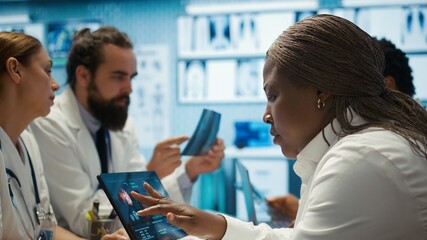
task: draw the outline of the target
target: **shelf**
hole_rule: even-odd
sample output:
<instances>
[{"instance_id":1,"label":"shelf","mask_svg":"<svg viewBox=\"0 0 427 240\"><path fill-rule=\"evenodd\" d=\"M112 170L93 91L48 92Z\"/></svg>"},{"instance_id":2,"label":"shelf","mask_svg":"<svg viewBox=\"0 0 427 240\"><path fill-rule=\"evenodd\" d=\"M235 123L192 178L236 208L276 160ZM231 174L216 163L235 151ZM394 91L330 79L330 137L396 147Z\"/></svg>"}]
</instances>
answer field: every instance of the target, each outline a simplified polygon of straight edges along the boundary
<instances>
[{"instance_id":1,"label":"shelf","mask_svg":"<svg viewBox=\"0 0 427 240\"><path fill-rule=\"evenodd\" d=\"M253 51L243 52L233 51L229 50L231 51L215 51L193 52L183 52L178 54L178 59L181 60L193 60L197 59L201 60L218 59L231 59L252 58L264 58L266 54L266 52L262 51Z\"/></svg>"}]
</instances>

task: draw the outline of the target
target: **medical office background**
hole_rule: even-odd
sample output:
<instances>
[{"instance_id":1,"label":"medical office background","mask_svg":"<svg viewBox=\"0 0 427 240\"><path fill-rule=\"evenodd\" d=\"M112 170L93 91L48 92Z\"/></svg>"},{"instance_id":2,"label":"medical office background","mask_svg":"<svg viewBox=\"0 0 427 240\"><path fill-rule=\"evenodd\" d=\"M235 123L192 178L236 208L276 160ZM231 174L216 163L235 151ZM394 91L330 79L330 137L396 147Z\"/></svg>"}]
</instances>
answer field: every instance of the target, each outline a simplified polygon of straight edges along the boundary
<instances>
[{"instance_id":1,"label":"medical office background","mask_svg":"<svg viewBox=\"0 0 427 240\"><path fill-rule=\"evenodd\" d=\"M0 0L0 31L23 31L40 39L54 60L53 74L64 90L66 78L65 68L67 52L71 44L72 34L85 26L94 30L103 25L111 25L127 33L133 42L138 61L138 76L133 81L130 112L138 127L141 151L148 160L156 143L170 136L191 135L195 129L203 109L207 108L222 113L219 135L224 140L227 148L223 166L217 171L200 177L193 191L192 203L200 208L220 211L244 217L242 198L234 163L237 158L249 169L252 184L267 196L291 193L299 196L299 180L292 171L294 160L284 159L278 146L273 146L267 124L261 123L266 102L262 87L262 69L265 53L269 46L284 29L302 18L318 13L332 13L353 21L373 36L386 37L407 53L413 72L417 98L425 103L427 99L427 0L289 0L285 1L215 0L125 0L59 1L24 0L8 1Z\"/></svg>"}]
</instances>

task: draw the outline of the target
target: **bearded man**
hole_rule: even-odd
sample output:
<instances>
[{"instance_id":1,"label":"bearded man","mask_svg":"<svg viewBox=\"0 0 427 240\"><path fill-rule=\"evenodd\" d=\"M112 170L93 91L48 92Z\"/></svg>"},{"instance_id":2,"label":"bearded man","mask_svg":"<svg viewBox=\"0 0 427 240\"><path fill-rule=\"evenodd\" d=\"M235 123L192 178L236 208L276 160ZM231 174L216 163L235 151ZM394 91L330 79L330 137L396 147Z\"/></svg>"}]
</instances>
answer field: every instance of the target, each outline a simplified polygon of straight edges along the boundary
<instances>
[{"instance_id":1,"label":"bearded man","mask_svg":"<svg viewBox=\"0 0 427 240\"><path fill-rule=\"evenodd\" d=\"M102 27L93 33L87 28L76 33L67 61L67 87L61 95L57 97L50 114L45 118L37 119L30 128L37 140L41 150L47 182L51 193L51 202L57 216L58 224L83 237L89 238L86 214L92 207L94 199L100 200L100 210L113 209L103 191L99 187L96 176L101 173L151 170L156 172L172 199L179 202L189 201L191 194L192 185L199 174L210 172L218 168L224 155L224 144L220 138L206 155L190 158L182 165L179 144L187 140L187 136L174 137L156 144L150 163L146 163L144 157L140 154L136 134L137 132L132 121L128 116L129 96L132 91L131 80L136 75L137 63L132 44L126 34L112 27Z\"/></svg>"}]
</instances>

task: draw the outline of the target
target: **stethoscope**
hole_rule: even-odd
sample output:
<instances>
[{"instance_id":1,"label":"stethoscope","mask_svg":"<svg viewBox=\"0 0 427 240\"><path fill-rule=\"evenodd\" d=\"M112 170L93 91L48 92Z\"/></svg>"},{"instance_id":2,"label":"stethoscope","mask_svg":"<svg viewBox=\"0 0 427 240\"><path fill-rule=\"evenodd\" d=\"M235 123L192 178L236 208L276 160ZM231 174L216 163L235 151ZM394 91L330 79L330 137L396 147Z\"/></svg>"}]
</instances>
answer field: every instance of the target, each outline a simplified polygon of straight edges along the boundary
<instances>
[{"instance_id":1,"label":"stethoscope","mask_svg":"<svg viewBox=\"0 0 427 240\"><path fill-rule=\"evenodd\" d=\"M27 156L29 164L30 164L31 173L34 189L35 195L36 205L33 210L34 215L38 225L40 225L40 218L42 214L41 204L37 181L36 182L36 177L34 167L30 156L28 150L23 142L24 141L21 141ZM7 174L17 182L18 185L22 190L20 181L16 174L10 169L6 167L5 166L5 170ZM11 198L13 204L16 209L17 206L15 205L14 198L14 194L12 190L12 188L10 184L10 179L8 182L9 194ZM35 230L35 226L32 219L31 220L32 225ZM28 215L31 216L30 213L27 208L26 208ZM0 141L0 151L2 150L2 146ZM25 199L21 192L22 197L25 203ZM22 222L24 222L21 216L20 217Z\"/></svg>"}]
</instances>

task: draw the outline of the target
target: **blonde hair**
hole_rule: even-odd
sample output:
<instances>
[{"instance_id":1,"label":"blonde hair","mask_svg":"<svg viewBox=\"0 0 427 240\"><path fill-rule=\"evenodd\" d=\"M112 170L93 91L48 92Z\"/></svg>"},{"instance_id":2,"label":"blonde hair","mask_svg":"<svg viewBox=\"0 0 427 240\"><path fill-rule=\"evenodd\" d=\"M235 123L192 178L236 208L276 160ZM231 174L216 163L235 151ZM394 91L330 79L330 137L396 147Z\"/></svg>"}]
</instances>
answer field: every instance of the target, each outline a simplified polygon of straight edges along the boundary
<instances>
[{"instance_id":1,"label":"blonde hair","mask_svg":"<svg viewBox=\"0 0 427 240\"><path fill-rule=\"evenodd\" d=\"M28 65L31 57L39 52L42 48L40 41L32 36L17 32L0 32L0 74L4 74L6 62L10 57L16 58L20 63L24 65ZM0 82L0 91L2 90L3 86L2 82Z\"/></svg>"},{"instance_id":2,"label":"blonde hair","mask_svg":"<svg viewBox=\"0 0 427 240\"><path fill-rule=\"evenodd\" d=\"M37 54L42 47L41 42L32 36L17 32L0 32L0 74L4 71L5 65L8 58L13 57L17 59L20 63L24 64L28 64L29 60L32 55Z\"/></svg>"}]
</instances>

